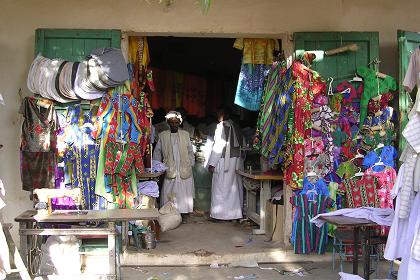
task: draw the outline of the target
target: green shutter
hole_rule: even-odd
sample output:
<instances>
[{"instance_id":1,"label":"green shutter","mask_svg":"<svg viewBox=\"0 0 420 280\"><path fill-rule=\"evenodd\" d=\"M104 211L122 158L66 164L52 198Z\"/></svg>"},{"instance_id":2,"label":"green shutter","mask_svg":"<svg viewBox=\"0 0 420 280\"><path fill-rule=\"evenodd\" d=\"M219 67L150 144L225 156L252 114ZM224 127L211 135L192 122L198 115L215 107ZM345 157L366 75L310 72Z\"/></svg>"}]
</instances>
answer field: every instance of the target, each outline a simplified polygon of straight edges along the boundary
<instances>
[{"instance_id":1,"label":"green shutter","mask_svg":"<svg viewBox=\"0 0 420 280\"><path fill-rule=\"evenodd\" d=\"M37 29L35 36L35 55L40 54L49 58L60 58L71 61L82 61L93 49L104 47L109 47L120 48L121 42L121 30L106 30L84 29Z\"/></svg>"},{"instance_id":2,"label":"green shutter","mask_svg":"<svg viewBox=\"0 0 420 280\"><path fill-rule=\"evenodd\" d=\"M324 78L333 77L335 86L341 81L351 79L354 75L357 67L362 66L366 66L375 59L379 57L379 36L378 32L300 32L294 34L296 56L306 51L314 52L318 56L312 65L312 69L317 70ZM350 44L355 43L359 46L358 52L353 52L349 51L334 55L328 56L324 56L324 51L333 49Z\"/></svg>"},{"instance_id":3,"label":"green shutter","mask_svg":"<svg viewBox=\"0 0 420 280\"><path fill-rule=\"evenodd\" d=\"M398 35L399 59L399 148L401 152L406 144L404 139L401 134L406 125L408 121L408 115L411 105L410 98L414 103L416 96L417 88L413 89L413 92L411 93L405 91L402 85L408 66L411 55L414 49L419 47L420 43L420 34L418 33L398 30L397 37Z\"/></svg>"}]
</instances>

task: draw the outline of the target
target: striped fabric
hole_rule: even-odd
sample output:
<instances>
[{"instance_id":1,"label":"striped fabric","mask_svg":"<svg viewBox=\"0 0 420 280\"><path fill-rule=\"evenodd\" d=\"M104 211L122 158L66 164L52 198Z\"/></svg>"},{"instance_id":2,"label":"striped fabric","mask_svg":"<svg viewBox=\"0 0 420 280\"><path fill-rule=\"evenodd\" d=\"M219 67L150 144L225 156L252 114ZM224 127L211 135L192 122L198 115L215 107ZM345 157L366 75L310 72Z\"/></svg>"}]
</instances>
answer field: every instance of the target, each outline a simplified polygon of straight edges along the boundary
<instances>
[{"instance_id":1,"label":"striped fabric","mask_svg":"<svg viewBox=\"0 0 420 280\"><path fill-rule=\"evenodd\" d=\"M334 206L334 201L326 195L319 195L315 196L314 200L310 201L307 195L300 194L291 198L291 202L296 209L296 223L294 223L293 233L295 237L293 243L295 254L308 254L312 252L319 254L324 254L328 238L328 225L326 224L319 228L314 224L310 223L310 219L321 213L325 213L327 208Z\"/></svg>"},{"instance_id":2,"label":"striped fabric","mask_svg":"<svg viewBox=\"0 0 420 280\"><path fill-rule=\"evenodd\" d=\"M280 81L281 77L281 65L277 64L273 64L268 75L265 88L264 93L262 97L260 109L256 127L257 127L256 136L257 141L254 145L255 149L261 150L263 156L268 157L267 149L263 149L267 152L263 153L262 149L265 145L267 141L267 137L269 129L273 115L271 114L276 94L276 90L279 86Z\"/></svg>"},{"instance_id":3,"label":"striped fabric","mask_svg":"<svg viewBox=\"0 0 420 280\"><path fill-rule=\"evenodd\" d=\"M289 109L291 104L291 96L294 90L294 82L292 78L292 68L290 67L282 76L279 84L276 89L277 93L275 96L271 111L272 115L270 123L266 122L264 128L267 133L265 138L263 138L262 147L262 154L268 158L270 166L280 164L283 160L283 155L282 148L286 138L287 125Z\"/></svg>"}]
</instances>

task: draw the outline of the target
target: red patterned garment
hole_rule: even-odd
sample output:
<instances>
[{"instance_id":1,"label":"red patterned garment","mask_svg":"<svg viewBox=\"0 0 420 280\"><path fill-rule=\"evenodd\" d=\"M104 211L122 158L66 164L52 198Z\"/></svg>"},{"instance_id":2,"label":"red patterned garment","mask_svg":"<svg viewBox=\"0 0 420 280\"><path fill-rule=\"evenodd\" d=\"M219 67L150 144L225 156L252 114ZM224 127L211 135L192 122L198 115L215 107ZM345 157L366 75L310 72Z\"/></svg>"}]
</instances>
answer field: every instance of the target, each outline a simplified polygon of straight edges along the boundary
<instances>
[{"instance_id":1,"label":"red patterned garment","mask_svg":"<svg viewBox=\"0 0 420 280\"><path fill-rule=\"evenodd\" d=\"M371 207L379 207L380 205L379 199L377 191L378 187L378 181L376 177L372 175L366 174L360 177L356 177L349 179L343 180L342 184L340 189L346 192L347 204L347 208L356 208L364 206Z\"/></svg>"},{"instance_id":2,"label":"red patterned garment","mask_svg":"<svg viewBox=\"0 0 420 280\"><path fill-rule=\"evenodd\" d=\"M285 177L285 181L287 185L294 189L300 189L303 187L305 150L304 147L304 140L310 137L312 127L311 112L313 99L320 94L325 94L326 85L318 73L309 69L300 62L296 60L292 65L292 75L294 80L294 91L292 94L292 109L294 118L292 126L288 126L288 130L291 130L291 137L287 142L288 159L286 162Z\"/></svg>"},{"instance_id":3,"label":"red patterned garment","mask_svg":"<svg viewBox=\"0 0 420 280\"><path fill-rule=\"evenodd\" d=\"M393 200L391 197L391 192L396 180L397 174L394 168L390 167L385 167L384 171L378 172L373 171L371 167L365 171L365 174L369 174L377 178L378 183L377 187L377 191L379 198L380 208L393 208Z\"/></svg>"}]
</instances>

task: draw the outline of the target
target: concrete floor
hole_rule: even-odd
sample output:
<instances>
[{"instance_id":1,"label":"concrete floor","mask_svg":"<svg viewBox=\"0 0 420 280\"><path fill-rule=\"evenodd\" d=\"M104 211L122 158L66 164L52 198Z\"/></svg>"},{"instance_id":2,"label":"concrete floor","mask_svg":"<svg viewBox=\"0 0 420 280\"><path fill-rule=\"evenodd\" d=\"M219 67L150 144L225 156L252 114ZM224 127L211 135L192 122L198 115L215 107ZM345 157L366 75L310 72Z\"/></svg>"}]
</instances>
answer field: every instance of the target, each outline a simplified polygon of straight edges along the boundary
<instances>
[{"instance_id":1,"label":"concrete floor","mask_svg":"<svg viewBox=\"0 0 420 280\"><path fill-rule=\"evenodd\" d=\"M259 235L251 235L252 227L248 225L228 222L214 223L207 221L205 217L201 218L193 217L187 224L183 224L177 229L162 233L161 240L153 250L136 250L132 246L130 251L122 255L121 260L122 264L130 266L121 268L123 280L173 280L196 279L262 279L266 280L273 279L300 279L301 276L284 275L274 270L262 270L258 267L244 268L243 266L254 266L258 263L260 267L273 268L282 271L293 271L303 267L304 279L328 280L339 279L337 267L333 272L331 262L332 258L331 254L319 255L296 255L290 250L286 250L282 244L277 242L265 242L265 236ZM377 278L374 273L370 279L386 279L390 266L389 262L382 261L379 266ZM98 259L94 265L89 265L93 273L103 273L103 267L97 263L105 264L107 260L105 255L102 261ZM344 262L344 271L350 273L352 269L352 262ZM211 264L218 264L222 268L210 268ZM360 263L359 272L363 274L363 268Z\"/></svg>"},{"instance_id":2,"label":"concrete floor","mask_svg":"<svg viewBox=\"0 0 420 280\"><path fill-rule=\"evenodd\" d=\"M156 265L161 266L174 265L209 265L214 262L226 264L239 259L254 260L261 263L294 262L297 261L327 261L332 258L327 255L322 256L314 255L296 255L290 250L286 250L281 242L266 242L266 237L263 235L252 235L252 228L248 222L243 224L228 222L213 223L209 221L204 217L191 217L187 224L181 224L178 228L162 233L160 242L157 243L156 249L148 250L136 250L132 246L130 251L122 255L122 264L127 265L140 266L144 265L149 266Z\"/></svg>"},{"instance_id":3,"label":"concrete floor","mask_svg":"<svg viewBox=\"0 0 420 280\"><path fill-rule=\"evenodd\" d=\"M201 279L203 280L250 279L259 279L263 280L280 279L284 279L327 280L336 280L340 279L337 270L333 271L330 262L320 262L318 263L308 263L266 264L260 266L262 267L269 268L276 268L281 271L282 270L292 271L301 268L305 268L304 277L296 275L292 276L282 275L273 270L262 270L258 268L229 268L229 267L214 269L207 266L191 267L127 267L122 270L122 279L127 280L188 280L192 279L197 280ZM386 279L388 274L389 266L389 262L381 262L379 266L379 275L372 274L371 279ZM344 271L350 273L352 270L352 263L345 263L344 267ZM362 273L364 271L361 265L358 272Z\"/></svg>"}]
</instances>

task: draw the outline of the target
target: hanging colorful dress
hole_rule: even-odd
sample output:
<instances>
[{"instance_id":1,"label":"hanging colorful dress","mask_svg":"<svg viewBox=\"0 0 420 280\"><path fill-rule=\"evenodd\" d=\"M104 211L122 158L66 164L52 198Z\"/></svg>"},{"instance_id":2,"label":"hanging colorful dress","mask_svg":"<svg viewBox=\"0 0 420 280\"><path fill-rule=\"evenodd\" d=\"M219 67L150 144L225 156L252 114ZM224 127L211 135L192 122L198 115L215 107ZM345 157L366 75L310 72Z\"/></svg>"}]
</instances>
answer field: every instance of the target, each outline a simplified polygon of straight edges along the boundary
<instances>
[{"instance_id":1,"label":"hanging colorful dress","mask_svg":"<svg viewBox=\"0 0 420 280\"><path fill-rule=\"evenodd\" d=\"M273 61L273 50L279 50L279 45L277 39L235 39L234 48L243 50L243 57L234 103L248 110L257 111L260 109L261 99L264 92L264 82Z\"/></svg>"},{"instance_id":2,"label":"hanging colorful dress","mask_svg":"<svg viewBox=\"0 0 420 280\"><path fill-rule=\"evenodd\" d=\"M310 70L299 61L295 61L292 65L294 84L294 90L292 94L292 108L293 114L289 114L288 132L290 132L288 140L287 155L285 174L285 181L286 185L294 189L301 189L302 187L304 174L304 160L305 156L304 147L304 140L310 137L313 123L311 117L312 102L315 96L321 94L325 94L326 85L317 72Z\"/></svg>"},{"instance_id":3,"label":"hanging colorful dress","mask_svg":"<svg viewBox=\"0 0 420 280\"><path fill-rule=\"evenodd\" d=\"M22 126L22 131L20 151L21 163L21 177L23 190L30 191L39 188L55 188L56 147L56 131L58 128L58 119L57 114L52 103L44 102L44 105L38 106L36 97L26 97L23 102L21 109L24 119Z\"/></svg>"}]
</instances>

